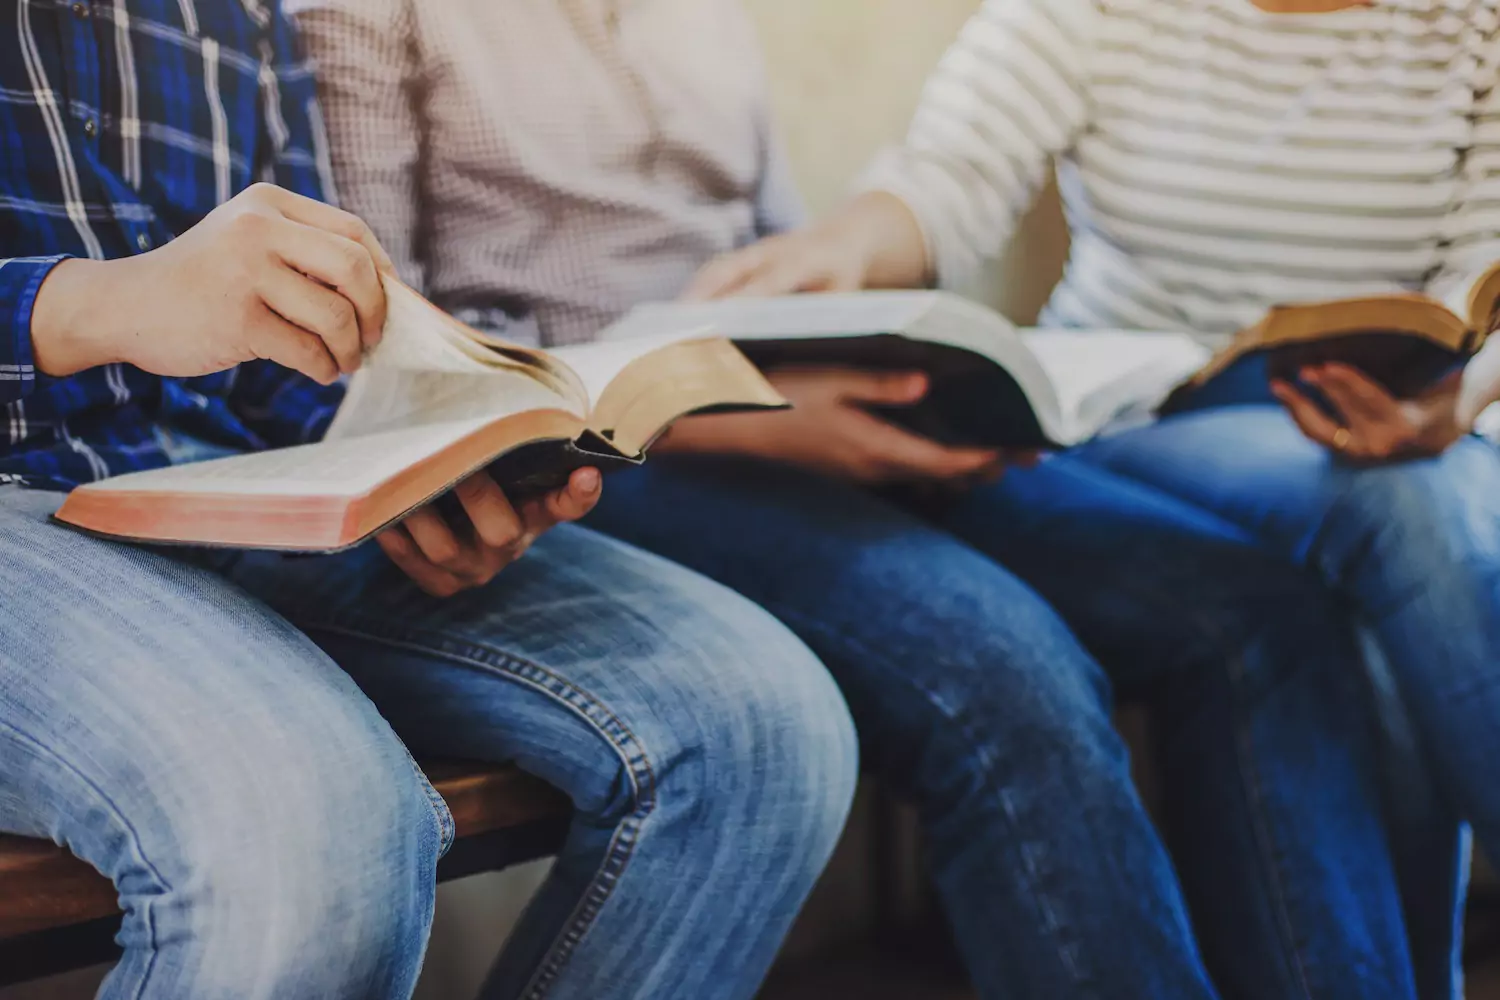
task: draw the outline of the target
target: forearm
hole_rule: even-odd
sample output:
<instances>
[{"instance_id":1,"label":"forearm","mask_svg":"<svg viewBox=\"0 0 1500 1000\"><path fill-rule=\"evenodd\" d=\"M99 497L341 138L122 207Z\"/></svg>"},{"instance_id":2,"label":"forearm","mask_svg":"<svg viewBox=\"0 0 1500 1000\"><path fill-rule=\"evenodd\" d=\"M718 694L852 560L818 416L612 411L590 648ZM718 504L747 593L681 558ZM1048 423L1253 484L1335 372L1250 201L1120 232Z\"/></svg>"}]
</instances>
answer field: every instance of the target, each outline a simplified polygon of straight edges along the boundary
<instances>
[{"instance_id":1,"label":"forearm","mask_svg":"<svg viewBox=\"0 0 1500 1000\"><path fill-rule=\"evenodd\" d=\"M905 142L882 153L856 183L860 191L889 193L908 206L922 235L928 256L924 283L962 289L981 272L985 261L1002 251L1042 184L1053 160L1071 148L1089 115L1086 75L1100 14L1095 0L986 0L931 76Z\"/></svg>"},{"instance_id":2,"label":"forearm","mask_svg":"<svg viewBox=\"0 0 1500 1000\"><path fill-rule=\"evenodd\" d=\"M719 414L684 418L676 422L651 448L652 454L715 455L759 457L762 450L757 444L763 435L757 434L756 422L764 420L768 414Z\"/></svg>"},{"instance_id":3,"label":"forearm","mask_svg":"<svg viewBox=\"0 0 1500 1000\"><path fill-rule=\"evenodd\" d=\"M866 262L865 285L872 288L910 288L931 285L933 278L933 266L923 232L913 211L903 200L888 192L872 191L857 196L821 224L834 239L856 249Z\"/></svg>"}]
</instances>

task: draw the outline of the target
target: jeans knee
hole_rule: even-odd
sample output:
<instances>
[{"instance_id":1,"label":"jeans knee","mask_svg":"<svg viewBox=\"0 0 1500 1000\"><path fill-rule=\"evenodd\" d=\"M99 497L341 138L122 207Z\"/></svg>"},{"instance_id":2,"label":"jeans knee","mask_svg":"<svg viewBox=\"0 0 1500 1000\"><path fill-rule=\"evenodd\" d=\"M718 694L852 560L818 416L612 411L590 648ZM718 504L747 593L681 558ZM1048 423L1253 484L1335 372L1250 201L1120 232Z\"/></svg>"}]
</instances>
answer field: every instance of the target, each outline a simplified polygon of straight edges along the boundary
<instances>
[{"instance_id":1,"label":"jeans knee","mask_svg":"<svg viewBox=\"0 0 1500 1000\"><path fill-rule=\"evenodd\" d=\"M1466 442L1438 458L1351 471L1328 517L1328 531L1336 537L1342 520L1360 532L1360 544L1345 547L1345 572L1376 567L1390 580L1414 587L1431 587L1463 571L1482 570L1492 580L1500 563L1500 503L1482 484L1498 475L1487 466L1498 463L1487 445Z\"/></svg>"},{"instance_id":2,"label":"jeans knee","mask_svg":"<svg viewBox=\"0 0 1500 1000\"><path fill-rule=\"evenodd\" d=\"M406 996L416 979L432 918L436 863L450 829L447 812L393 736L331 752L326 742L289 737L257 746L228 733L224 742L202 750L165 792L137 802L103 852L104 864L112 864L128 914L120 935L127 955L116 975L177 979L178 996L242 998L313 996L354 999Z\"/></svg>"},{"instance_id":3,"label":"jeans knee","mask_svg":"<svg viewBox=\"0 0 1500 1000\"><path fill-rule=\"evenodd\" d=\"M790 631L758 607L737 598L713 606L714 628L680 647L682 661L675 670L700 680L690 691L691 711L651 720L647 753L662 814L729 831L754 827L786 848L777 852L782 863L821 868L843 829L858 779L858 744L852 720L840 691L819 660Z\"/></svg>"}]
</instances>

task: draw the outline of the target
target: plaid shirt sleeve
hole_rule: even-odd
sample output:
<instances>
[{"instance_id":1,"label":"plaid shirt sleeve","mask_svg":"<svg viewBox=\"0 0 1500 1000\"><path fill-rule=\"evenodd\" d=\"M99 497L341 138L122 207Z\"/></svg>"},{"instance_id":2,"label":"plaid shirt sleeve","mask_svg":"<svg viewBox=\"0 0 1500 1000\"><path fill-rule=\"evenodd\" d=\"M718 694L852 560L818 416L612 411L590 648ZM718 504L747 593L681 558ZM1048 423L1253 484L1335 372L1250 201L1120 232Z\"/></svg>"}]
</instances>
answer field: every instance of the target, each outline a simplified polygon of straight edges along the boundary
<instances>
[{"instance_id":1,"label":"plaid shirt sleeve","mask_svg":"<svg viewBox=\"0 0 1500 1000\"><path fill-rule=\"evenodd\" d=\"M278 11L262 48L261 90L264 107L256 151L260 177L303 196L331 202L335 199L322 116L317 103L315 76L292 24ZM267 444L274 447L305 443L322 438L343 396L343 385L323 387L297 372L261 360L241 365L228 402L238 417Z\"/></svg>"},{"instance_id":2,"label":"plaid shirt sleeve","mask_svg":"<svg viewBox=\"0 0 1500 1000\"><path fill-rule=\"evenodd\" d=\"M65 257L53 257L0 259L0 408L22 399L35 388L37 375L34 363L31 333L31 322L35 301L40 287L52 270Z\"/></svg>"}]
</instances>

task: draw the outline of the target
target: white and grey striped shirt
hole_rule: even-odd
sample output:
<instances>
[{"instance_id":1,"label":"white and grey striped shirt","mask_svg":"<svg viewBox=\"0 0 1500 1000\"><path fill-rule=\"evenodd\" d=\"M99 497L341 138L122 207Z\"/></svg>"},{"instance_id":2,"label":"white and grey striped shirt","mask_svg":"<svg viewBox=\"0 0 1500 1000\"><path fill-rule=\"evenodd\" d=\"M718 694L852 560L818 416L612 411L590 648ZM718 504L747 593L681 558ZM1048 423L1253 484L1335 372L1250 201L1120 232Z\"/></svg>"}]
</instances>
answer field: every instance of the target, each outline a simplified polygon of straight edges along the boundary
<instances>
[{"instance_id":1,"label":"white and grey striped shirt","mask_svg":"<svg viewBox=\"0 0 1500 1000\"><path fill-rule=\"evenodd\" d=\"M962 286L1009 238L1051 161L1057 163L1073 241L1070 263L1042 318L1047 325L1179 329L1216 338L1256 321L1270 304L1403 290L1446 294L1500 255L1499 0L1377 0L1371 5L1318 14L1268 13L1246 0L988 0L933 75L906 143L880 157L861 187L890 191L912 207L923 228L939 282Z\"/></svg>"}]
</instances>

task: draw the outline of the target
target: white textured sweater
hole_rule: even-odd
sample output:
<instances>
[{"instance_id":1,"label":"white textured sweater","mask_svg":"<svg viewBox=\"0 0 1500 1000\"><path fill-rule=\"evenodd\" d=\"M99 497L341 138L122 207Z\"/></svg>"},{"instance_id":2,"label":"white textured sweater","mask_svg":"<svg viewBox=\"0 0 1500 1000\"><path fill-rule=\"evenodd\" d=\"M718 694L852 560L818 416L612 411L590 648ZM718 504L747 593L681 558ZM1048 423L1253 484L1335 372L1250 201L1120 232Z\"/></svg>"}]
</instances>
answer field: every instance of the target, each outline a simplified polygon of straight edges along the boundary
<instances>
[{"instance_id":1,"label":"white textured sweater","mask_svg":"<svg viewBox=\"0 0 1500 1000\"><path fill-rule=\"evenodd\" d=\"M1042 320L1049 325L1178 329L1214 337L1254 322L1271 304L1399 290L1425 290L1445 297L1500 254L1500 15L1500 0L1377 0L1373 5L1320 14L1272 14L1245 0L988 0L933 75L906 143L877 160L862 185L901 196L919 218L940 283L960 286L1007 241L1052 161L1057 163L1073 240L1071 263Z\"/></svg>"}]
</instances>

